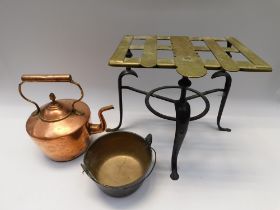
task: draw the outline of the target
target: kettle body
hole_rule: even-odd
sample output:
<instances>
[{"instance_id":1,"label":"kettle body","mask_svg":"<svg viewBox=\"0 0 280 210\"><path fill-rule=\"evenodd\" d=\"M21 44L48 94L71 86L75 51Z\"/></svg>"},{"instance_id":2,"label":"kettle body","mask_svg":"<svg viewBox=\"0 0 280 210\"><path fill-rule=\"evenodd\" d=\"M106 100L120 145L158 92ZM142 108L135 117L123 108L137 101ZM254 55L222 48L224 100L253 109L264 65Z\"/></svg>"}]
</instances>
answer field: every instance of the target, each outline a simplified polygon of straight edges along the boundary
<instances>
[{"instance_id":1,"label":"kettle body","mask_svg":"<svg viewBox=\"0 0 280 210\"><path fill-rule=\"evenodd\" d=\"M22 81L19 85L19 91L22 97L36 106L37 110L33 112L26 122L26 131L40 148L46 156L55 161L69 161L81 155L87 148L89 144L91 134L102 132L106 129L106 122L102 113L110 109L114 109L112 105L104 107L99 110L98 115L100 120L100 124L92 124L89 122L91 113L87 104L81 101L83 97L83 91L80 85L72 80L71 75L22 75ZM51 93L50 96L51 102L40 107L39 105L24 96L22 92L21 87L24 82L69 82L78 86L81 91L81 96L78 100L72 99L64 99L56 100L55 94Z\"/></svg>"}]
</instances>

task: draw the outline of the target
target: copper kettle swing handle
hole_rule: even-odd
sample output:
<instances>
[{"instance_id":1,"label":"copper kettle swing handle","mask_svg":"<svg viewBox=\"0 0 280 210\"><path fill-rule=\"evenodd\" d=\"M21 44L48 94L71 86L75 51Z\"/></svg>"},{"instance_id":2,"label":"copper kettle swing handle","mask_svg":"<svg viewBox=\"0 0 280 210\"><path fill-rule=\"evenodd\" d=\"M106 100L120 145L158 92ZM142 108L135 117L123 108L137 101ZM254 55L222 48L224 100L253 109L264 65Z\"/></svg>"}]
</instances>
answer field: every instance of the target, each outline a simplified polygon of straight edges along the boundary
<instances>
[{"instance_id":1,"label":"copper kettle swing handle","mask_svg":"<svg viewBox=\"0 0 280 210\"><path fill-rule=\"evenodd\" d=\"M84 95L83 89L81 88L80 84L74 81L73 80L71 75L69 74L26 74L27 75L22 75L21 80L23 81L18 85L18 89L21 96L27 101L35 105L37 110L38 111L34 114L38 114L40 113L40 109L39 105L35 102L29 99L23 94L22 89L22 85L26 82L68 82L75 85L79 88L81 93L81 97L73 102L72 106L72 110L74 110L74 107L77 102L81 101Z\"/></svg>"}]
</instances>

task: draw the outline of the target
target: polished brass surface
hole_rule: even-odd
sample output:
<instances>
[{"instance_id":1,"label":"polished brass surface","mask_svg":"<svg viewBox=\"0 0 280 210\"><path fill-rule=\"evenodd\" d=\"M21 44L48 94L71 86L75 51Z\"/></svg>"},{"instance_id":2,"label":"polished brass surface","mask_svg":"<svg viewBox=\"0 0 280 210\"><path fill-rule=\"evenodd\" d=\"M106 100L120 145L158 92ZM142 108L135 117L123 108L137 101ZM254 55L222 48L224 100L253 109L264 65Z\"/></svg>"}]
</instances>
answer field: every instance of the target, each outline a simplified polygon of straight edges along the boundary
<instances>
[{"instance_id":1,"label":"polished brass surface","mask_svg":"<svg viewBox=\"0 0 280 210\"><path fill-rule=\"evenodd\" d=\"M269 69L269 64L268 64L262 59L252 51L249 49L243 44L240 41L233 37L227 37L228 42L230 43L244 55L248 60L252 62L257 69L261 69L266 70L266 69L271 70L271 66Z\"/></svg>"},{"instance_id":2,"label":"polished brass surface","mask_svg":"<svg viewBox=\"0 0 280 210\"><path fill-rule=\"evenodd\" d=\"M66 99L56 100L55 94L51 93L50 96L51 102L40 107L36 103L37 111L33 112L26 123L26 128L27 132L46 155L51 159L57 161L67 161L73 159L83 153L89 145L89 138L90 134L98 133L104 131L106 128L106 123L102 113L103 112L113 108L113 106L107 106L100 109L98 114L100 119L100 124L93 124L89 123L90 115L90 109L85 103L80 100L83 98L83 91L80 85L72 80L71 75L23 75L22 81L19 85L19 91L21 96L29 102L33 103L33 101L29 100L22 94L21 87L24 82L69 82L78 86L81 92L81 96L78 100L70 99Z\"/></svg>"},{"instance_id":3,"label":"polished brass surface","mask_svg":"<svg viewBox=\"0 0 280 210\"><path fill-rule=\"evenodd\" d=\"M145 176L151 164L152 158L151 150L149 145L139 136L132 133L124 132L116 132L103 136L91 145L86 154L84 160L86 166L89 171L96 181L100 184L104 186L117 187L126 186L136 181Z\"/></svg>"},{"instance_id":4,"label":"polished brass surface","mask_svg":"<svg viewBox=\"0 0 280 210\"><path fill-rule=\"evenodd\" d=\"M189 77L201 77L205 75L206 75L207 71L204 67L203 61L202 60L195 51L195 49L192 44L189 38L190 37L176 36L171 36L170 39L172 47L174 54L175 65L177 66L177 72L182 75Z\"/></svg>"},{"instance_id":5,"label":"polished brass surface","mask_svg":"<svg viewBox=\"0 0 280 210\"><path fill-rule=\"evenodd\" d=\"M128 36L124 36L116 50L112 56L112 59L108 62L110 62L110 65L118 65L123 63L124 57L125 57L130 45L133 40L133 36L132 36L126 35Z\"/></svg>"},{"instance_id":6,"label":"polished brass surface","mask_svg":"<svg viewBox=\"0 0 280 210\"><path fill-rule=\"evenodd\" d=\"M204 41L208 47L212 52L214 56L215 56L217 60L220 64L223 69L227 71L239 71L240 69L235 62L236 61L233 61L229 55L225 52L223 50L214 39L210 38L205 38Z\"/></svg>"},{"instance_id":7,"label":"polished brass surface","mask_svg":"<svg viewBox=\"0 0 280 210\"><path fill-rule=\"evenodd\" d=\"M117 155L113 157L109 158L101 165L99 170L97 176L100 182L110 186L120 186L128 184L138 179L142 176L144 175L143 170L143 169L140 162L134 157L128 154L123 154L125 155Z\"/></svg>"},{"instance_id":8,"label":"polished brass surface","mask_svg":"<svg viewBox=\"0 0 280 210\"><path fill-rule=\"evenodd\" d=\"M141 65L144 67L152 67L156 65L157 63L157 37L155 36L149 36L151 37L147 37L144 45L144 49L143 54L141 58Z\"/></svg>"},{"instance_id":9,"label":"polished brass surface","mask_svg":"<svg viewBox=\"0 0 280 210\"><path fill-rule=\"evenodd\" d=\"M199 37L177 36L138 36L128 35L123 37L121 42L112 56L109 61L109 65L119 67L151 68L172 68L177 69L177 72L183 76L186 76L191 78L204 76L207 72L206 70L219 69L227 71L269 72L272 71L271 66L258 56L251 50L235 38L231 37L222 38L212 37ZM128 50L135 50L142 51L142 55L138 57L134 56L130 58L126 57ZM160 50L172 52L173 56L169 57L161 57L157 55ZM211 58L205 58L200 55L200 52L204 52L212 54ZM141 40L145 41L144 44L133 44L133 40ZM244 56L244 60L235 59L234 53L235 54ZM170 43L164 44L160 43L160 39Z\"/></svg>"}]
</instances>

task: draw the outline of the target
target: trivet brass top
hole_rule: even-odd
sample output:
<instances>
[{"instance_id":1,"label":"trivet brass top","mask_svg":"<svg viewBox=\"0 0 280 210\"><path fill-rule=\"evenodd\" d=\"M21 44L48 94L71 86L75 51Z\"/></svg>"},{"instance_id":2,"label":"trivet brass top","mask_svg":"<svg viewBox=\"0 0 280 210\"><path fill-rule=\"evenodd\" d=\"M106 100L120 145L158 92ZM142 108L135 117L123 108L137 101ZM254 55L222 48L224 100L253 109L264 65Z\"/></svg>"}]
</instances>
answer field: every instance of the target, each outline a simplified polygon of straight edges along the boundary
<instances>
[{"instance_id":1,"label":"trivet brass top","mask_svg":"<svg viewBox=\"0 0 280 210\"><path fill-rule=\"evenodd\" d=\"M119 45L109 61L109 65L119 67L153 68L176 68L180 75L192 78L201 77L207 74L207 69L222 69L226 71L236 72L237 71L260 72L270 72L272 69L270 65L234 37L219 38L209 37L168 36L141 36L125 35L122 39ZM160 51L170 52L174 55L168 58L160 56ZM128 56L128 50L133 51L140 51L140 56L131 55L132 57ZM161 40L165 40L166 44L160 44ZM140 41L144 42L140 44L135 42Z\"/></svg>"}]
</instances>

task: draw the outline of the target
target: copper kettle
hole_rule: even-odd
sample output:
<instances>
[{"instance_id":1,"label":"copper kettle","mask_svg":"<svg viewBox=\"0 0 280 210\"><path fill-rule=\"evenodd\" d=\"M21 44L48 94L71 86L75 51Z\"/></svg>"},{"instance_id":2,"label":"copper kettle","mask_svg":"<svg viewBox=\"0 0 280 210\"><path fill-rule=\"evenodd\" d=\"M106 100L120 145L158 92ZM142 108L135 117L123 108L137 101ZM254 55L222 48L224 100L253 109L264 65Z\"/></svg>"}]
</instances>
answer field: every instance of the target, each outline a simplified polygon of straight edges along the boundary
<instances>
[{"instance_id":1,"label":"copper kettle","mask_svg":"<svg viewBox=\"0 0 280 210\"><path fill-rule=\"evenodd\" d=\"M106 122L102 114L105 111L113 109L112 105L101 108L98 113L100 124L93 124L89 123L90 115L90 110L87 104L81 101L84 95L83 90L77 82L73 81L71 75L67 74L57 74L53 75L23 75L21 78L22 81L19 85L19 93L25 100L35 105L37 110L32 113L26 123L26 131L39 146L46 156L55 161L66 161L74 159L83 153L87 148L89 144L89 135L102 132L106 129ZM22 92L22 85L26 82L68 82L77 86L81 92L81 96L78 100L70 99L66 99L56 100L55 94L51 93L50 96L51 102L40 107L37 103L25 97Z\"/></svg>"}]
</instances>

